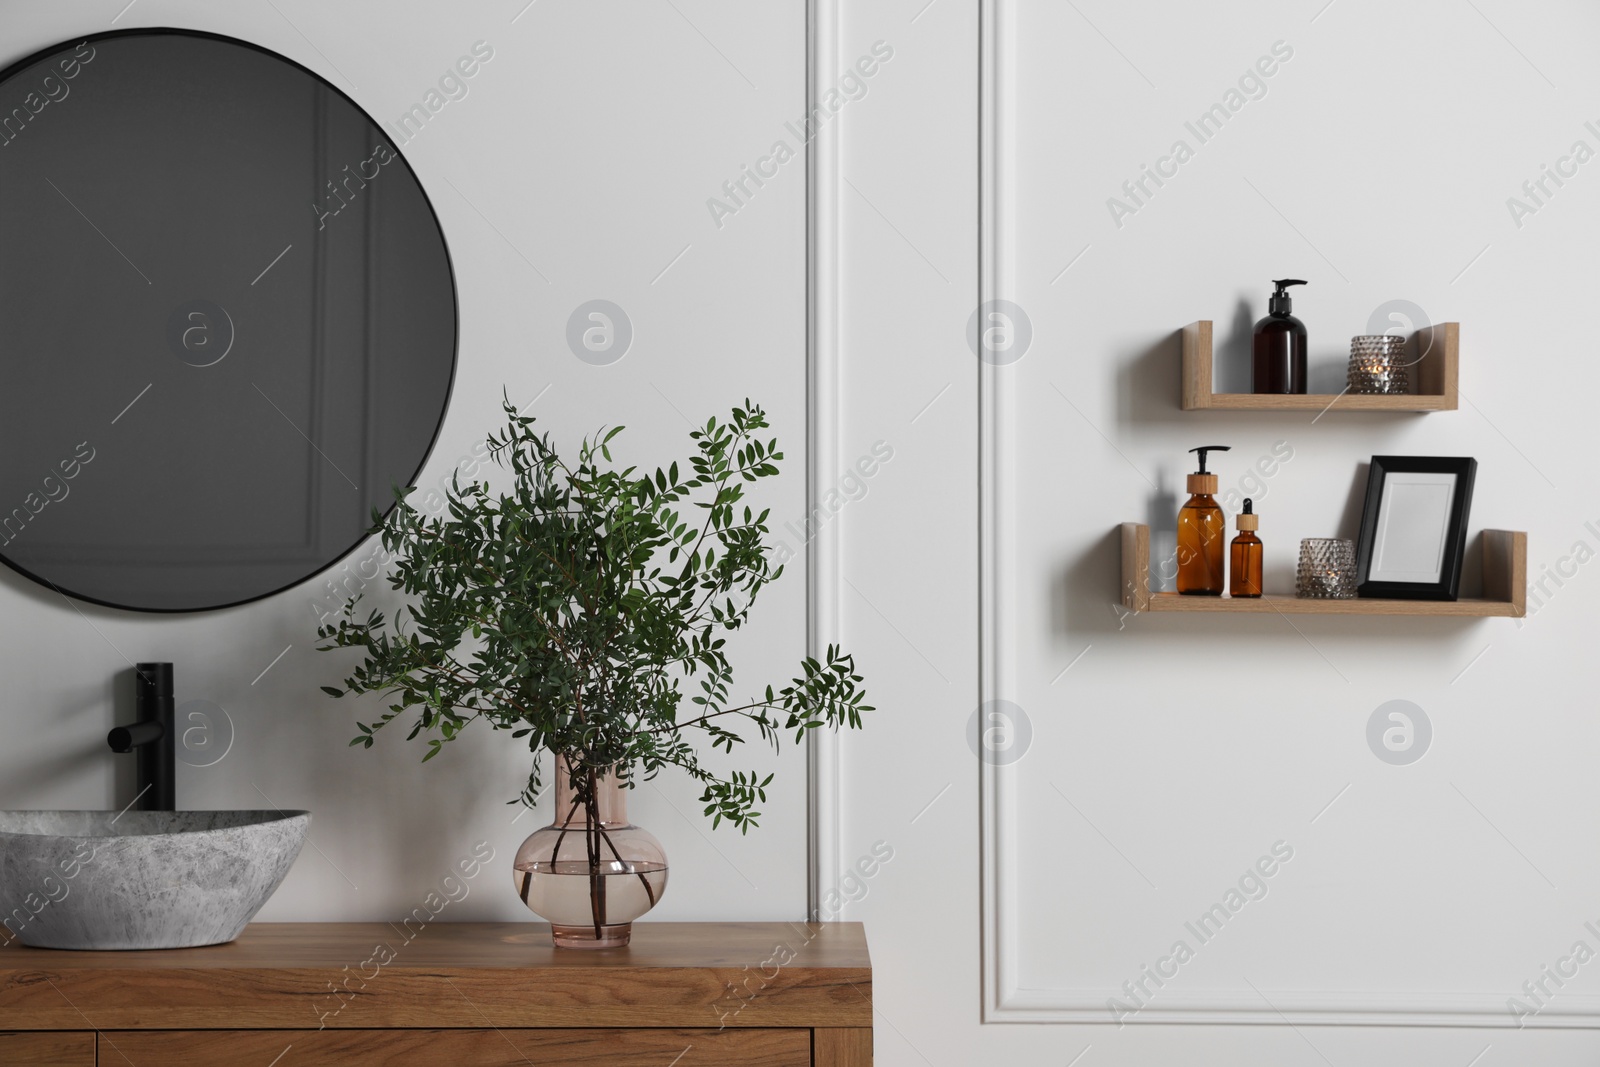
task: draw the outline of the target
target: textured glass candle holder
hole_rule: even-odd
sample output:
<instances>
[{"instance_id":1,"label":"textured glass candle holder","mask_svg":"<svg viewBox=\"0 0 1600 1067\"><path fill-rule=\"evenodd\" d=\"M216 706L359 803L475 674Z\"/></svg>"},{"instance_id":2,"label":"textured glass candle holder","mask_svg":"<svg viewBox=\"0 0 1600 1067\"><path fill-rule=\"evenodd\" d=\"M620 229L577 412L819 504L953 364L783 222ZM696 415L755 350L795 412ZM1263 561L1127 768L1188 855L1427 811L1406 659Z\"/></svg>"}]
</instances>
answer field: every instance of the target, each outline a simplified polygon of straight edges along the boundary
<instances>
[{"instance_id":1,"label":"textured glass candle holder","mask_svg":"<svg viewBox=\"0 0 1600 1067\"><path fill-rule=\"evenodd\" d=\"M1405 360L1405 338L1392 334L1360 335L1352 337L1347 370L1347 384L1350 392L1359 394L1404 395L1410 392L1409 370Z\"/></svg>"},{"instance_id":2,"label":"textured glass candle holder","mask_svg":"<svg viewBox=\"0 0 1600 1067\"><path fill-rule=\"evenodd\" d=\"M1356 597L1356 558L1354 542L1349 540L1324 538L1302 539L1297 573L1296 592L1298 597L1316 599L1352 599Z\"/></svg>"}]
</instances>

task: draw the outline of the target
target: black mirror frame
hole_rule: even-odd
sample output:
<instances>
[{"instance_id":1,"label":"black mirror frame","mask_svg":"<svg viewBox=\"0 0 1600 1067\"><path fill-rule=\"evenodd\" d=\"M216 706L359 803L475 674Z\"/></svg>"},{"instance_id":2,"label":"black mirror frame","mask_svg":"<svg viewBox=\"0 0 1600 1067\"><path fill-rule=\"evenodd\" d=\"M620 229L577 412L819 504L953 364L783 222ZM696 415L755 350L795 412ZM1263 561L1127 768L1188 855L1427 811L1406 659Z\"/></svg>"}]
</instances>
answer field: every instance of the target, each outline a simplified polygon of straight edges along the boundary
<instances>
[{"instance_id":1,"label":"black mirror frame","mask_svg":"<svg viewBox=\"0 0 1600 1067\"><path fill-rule=\"evenodd\" d=\"M460 344L460 296L449 241L427 188L382 123L331 81L290 57L247 40L213 32L180 27L150 26L102 31L67 38L30 53L0 68L0 82L73 44L142 36L186 36L223 42L259 52L307 74L368 119L376 129L385 131L390 150L414 181L439 234L450 285L453 320L449 376L438 422L415 470L400 489L413 488L436 448L453 399L459 368ZM233 601L196 607L149 607L110 601L62 587L0 554L0 564L31 581L72 599L128 612L159 615L192 614L223 610L263 600L295 588L338 566L373 536L371 528L320 566L277 588ZM398 498L387 503L379 519L387 518L398 502Z\"/></svg>"}]
</instances>

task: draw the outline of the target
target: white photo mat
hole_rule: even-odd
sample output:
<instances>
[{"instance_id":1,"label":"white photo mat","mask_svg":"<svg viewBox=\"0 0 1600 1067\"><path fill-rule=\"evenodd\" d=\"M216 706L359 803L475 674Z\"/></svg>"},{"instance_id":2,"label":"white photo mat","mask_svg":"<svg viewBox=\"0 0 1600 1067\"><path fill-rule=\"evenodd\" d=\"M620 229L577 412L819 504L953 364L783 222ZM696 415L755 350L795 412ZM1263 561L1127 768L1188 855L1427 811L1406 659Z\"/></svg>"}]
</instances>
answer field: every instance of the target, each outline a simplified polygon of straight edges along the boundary
<instances>
[{"instance_id":1,"label":"white photo mat","mask_svg":"<svg viewBox=\"0 0 1600 1067\"><path fill-rule=\"evenodd\" d=\"M1386 475L1383 485L1367 580L1377 582L1436 583L1441 580L1448 546L1458 475L1452 472L1391 472Z\"/></svg>"}]
</instances>

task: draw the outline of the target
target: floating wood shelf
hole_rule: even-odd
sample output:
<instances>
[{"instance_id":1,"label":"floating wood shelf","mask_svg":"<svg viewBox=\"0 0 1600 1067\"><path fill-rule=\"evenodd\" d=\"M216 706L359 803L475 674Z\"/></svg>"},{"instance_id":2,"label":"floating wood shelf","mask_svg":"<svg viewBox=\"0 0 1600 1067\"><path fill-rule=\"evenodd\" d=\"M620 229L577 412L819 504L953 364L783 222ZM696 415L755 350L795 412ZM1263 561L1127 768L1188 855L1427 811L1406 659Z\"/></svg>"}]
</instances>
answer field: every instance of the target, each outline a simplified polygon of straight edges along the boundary
<instances>
[{"instance_id":1,"label":"floating wood shelf","mask_svg":"<svg viewBox=\"0 0 1600 1067\"><path fill-rule=\"evenodd\" d=\"M1458 409L1459 322L1441 323L1416 332L1408 342L1408 351L1425 353L1411 367L1418 391L1410 395L1322 394L1219 394L1213 392L1213 322L1201 319L1182 328L1182 406L1184 410L1353 411L1426 412Z\"/></svg>"},{"instance_id":2,"label":"floating wood shelf","mask_svg":"<svg viewBox=\"0 0 1600 1067\"><path fill-rule=\"evenodd\" d=\"M1462 617L1523 617L1525 613L1527 561L1527 533L1498 530L1483 530L1483 598L1437 601L1361 598L1345 600L1303 599L1290 595L1267 595L1257 598L1186 596L1171 592L1151 592L1149 588L1149 526L1130 522L1121 525L1122 557L1122 603L1131 611L1288 614L1439 616Z\"/></svg>"}]
</instances>

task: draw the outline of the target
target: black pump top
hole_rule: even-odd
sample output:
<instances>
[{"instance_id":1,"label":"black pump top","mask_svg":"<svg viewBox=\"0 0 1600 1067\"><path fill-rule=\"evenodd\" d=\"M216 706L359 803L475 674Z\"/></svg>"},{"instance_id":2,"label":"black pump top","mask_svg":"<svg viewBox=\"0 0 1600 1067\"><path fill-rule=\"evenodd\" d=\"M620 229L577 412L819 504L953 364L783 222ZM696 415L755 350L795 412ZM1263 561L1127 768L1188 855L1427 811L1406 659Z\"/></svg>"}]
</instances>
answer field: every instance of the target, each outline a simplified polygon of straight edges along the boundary
<instances>
[{"instance_id":1,"label":"black pump top","mask_svg":"<svg viewBox=\"0 0 1600 1067\"><path fill-rule=\"evenodd\" d=\"M1291 279L1283 279L1272 282L1276 288L1269 301L1269 315L1289 315L1292 307L1290 295L1286 290L1286 286L1307 284L1305 280Z\"/></svg>"},{"instance_id":2,"label":"black pump top","mask_svg":"<svg viewBox=\"0 0 1600 1067\"><path fill-rule=\"evenodd\" d=\"M1243 502L1243 514L1253 514L1253 502L1251 498L1245 498Z\"/></svg>"},{"instance_id":3,"label":"black pump top","mask_svg":"<svg viewBox=\"0 0 1600 1067\"><path fill-rule=\"evenodd\" d=\"M1207 453L1211 451L1226 451L1231 450L1231 446L1202 446L1188 451L1199 454L1199 469L1196 473L1203 474L1207 473L1206 466Z\"/></svg>"}]
</instances>

